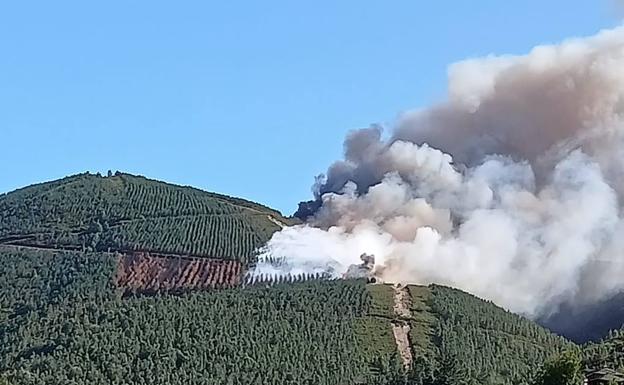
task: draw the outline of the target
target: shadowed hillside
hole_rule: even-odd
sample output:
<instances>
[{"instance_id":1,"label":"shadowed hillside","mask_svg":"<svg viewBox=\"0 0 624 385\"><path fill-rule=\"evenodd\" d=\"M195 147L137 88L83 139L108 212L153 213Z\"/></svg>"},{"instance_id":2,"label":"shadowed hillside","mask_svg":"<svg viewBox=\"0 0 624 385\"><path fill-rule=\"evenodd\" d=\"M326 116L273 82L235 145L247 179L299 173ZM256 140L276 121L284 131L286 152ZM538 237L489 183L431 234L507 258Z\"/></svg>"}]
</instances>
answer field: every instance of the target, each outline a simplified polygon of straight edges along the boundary
<instances>
[{"instance_id":1,"label":"shadowed hillside","mask_svg":"<svg viewBox=\"0 0 624 385\"><path fill-rule=\"evenodd\" d=\"M609 331L619 329L623 326L624 320L624 292L593 304L572 306L568 305L563 305L555 314L537 321L542 325L578 343L584 343L590 341L598 341L607 335Z\"/></svg>"}]
</instances>

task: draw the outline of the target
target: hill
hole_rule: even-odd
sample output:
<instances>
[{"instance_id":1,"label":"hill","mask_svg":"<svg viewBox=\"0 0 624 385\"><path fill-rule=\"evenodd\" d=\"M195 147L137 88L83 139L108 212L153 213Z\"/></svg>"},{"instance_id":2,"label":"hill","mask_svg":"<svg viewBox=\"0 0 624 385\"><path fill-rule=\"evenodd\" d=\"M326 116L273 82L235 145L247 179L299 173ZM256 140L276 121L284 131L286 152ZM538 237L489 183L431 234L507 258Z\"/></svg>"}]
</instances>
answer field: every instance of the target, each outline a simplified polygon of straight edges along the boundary
<instances>
[{"instance_id":1,"label":"hill","mask_svg":"<svg viewBox=\"0 0 624 385\"><path fill-rule=\"evenodd\" d=\"M106 177L83 174L33 186L0 196L0 381L7 377L12 384L207 384L400 384L408 380L413 384L454 384L459 380L469 384L521 384L547 357L575 346L532 322L464 292L440 286L396 286L368 283L364 280L326 280L321 277L301 276L245 281L240 278L253 259L253 251L287 220L275 210L247 201L125 174Z\"/></svg>"},{"instance_id":2,"label":"hill","mask_svg":"<svg viewBox=\"0 0 624 385\"><path fill-rule=\"evenodd\" d=\"M272 234L288 221L276 210L245 200L199 190L194 188L178 186L127 174L118 173L107 177L86 173L72 176L59 180L31 186L0 196L0 244L26 245L49 248L88 251L143 251L156 253L238 260L244 263L250 260L254 250L268 240Z\"/></svg>"}]
</instances>

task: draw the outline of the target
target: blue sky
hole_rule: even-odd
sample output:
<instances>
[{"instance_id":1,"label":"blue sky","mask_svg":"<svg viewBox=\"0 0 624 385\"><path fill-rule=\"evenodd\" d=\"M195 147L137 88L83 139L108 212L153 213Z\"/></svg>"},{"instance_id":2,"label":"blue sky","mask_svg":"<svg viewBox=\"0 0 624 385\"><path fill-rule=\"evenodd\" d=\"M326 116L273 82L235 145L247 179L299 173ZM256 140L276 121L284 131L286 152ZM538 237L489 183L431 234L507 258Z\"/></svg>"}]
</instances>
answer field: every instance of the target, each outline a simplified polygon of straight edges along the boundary
<instances>
[{"instance_id":1,"label":"blue sky","mask_svg":"<svg viewBox=\"0 0 624 385\"><path fill-rule=\"evenodd\" d=\"M556 42L566 37L588 35L620 23L613 1L580 0L380 1L161 1L26 1L1 2L0 8L0 192L84 171L120 170L255 200L292 214L298 201L309 198L313 178L341 155L343 135L349 130L379 122L390 126L398 113L442 99L445 94L447 64L461 59L495 53L522 53L539 43Z\"/></svg>"}]
</instances>

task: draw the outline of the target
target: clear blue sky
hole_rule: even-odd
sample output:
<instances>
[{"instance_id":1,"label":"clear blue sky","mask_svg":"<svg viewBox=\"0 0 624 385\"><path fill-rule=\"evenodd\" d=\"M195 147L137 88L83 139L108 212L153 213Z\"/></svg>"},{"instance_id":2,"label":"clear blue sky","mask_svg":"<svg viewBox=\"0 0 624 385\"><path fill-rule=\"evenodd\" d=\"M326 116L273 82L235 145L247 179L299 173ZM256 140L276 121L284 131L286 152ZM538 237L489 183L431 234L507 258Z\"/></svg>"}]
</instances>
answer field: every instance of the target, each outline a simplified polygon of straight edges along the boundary
<instances>
[{"instance_id":1,"label":"clear blue sky","mask_svg":"<svg viewBox=\"0 0 624 385\"><path fill-rule=\"evenodd\" d=\"M377 122L389 124L402 111L444 98L447 65L460 59L494 53L522 53L539 43L555 42L569 36L592 34L598 30L618 24L618 13L610 0L360 1L100 1L23 1L2 1L0 11L0 192L84 171L120 170L255 200L292 214L298 201L309 198L313 177L341 154L344 133Z\"/></svg>"}]
</instances>

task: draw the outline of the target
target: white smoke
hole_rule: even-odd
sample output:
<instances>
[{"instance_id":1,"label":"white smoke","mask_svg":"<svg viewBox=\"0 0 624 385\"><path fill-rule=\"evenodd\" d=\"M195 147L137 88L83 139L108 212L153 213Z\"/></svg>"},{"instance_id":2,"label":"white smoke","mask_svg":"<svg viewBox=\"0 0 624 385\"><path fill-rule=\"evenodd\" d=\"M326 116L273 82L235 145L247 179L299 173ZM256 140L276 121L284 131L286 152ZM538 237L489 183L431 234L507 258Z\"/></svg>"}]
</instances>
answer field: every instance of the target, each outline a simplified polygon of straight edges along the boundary
<instances>
[{"instance_id":1,"label":"white smoke","mask_svg":"<svg viewBox=\"0 0 624 385\"><path fill-rule=\"evenodd\" d=\"M535 47L527 56L490 57L453 64L449 72L449 100L433 107L405 113L388 139L384 139L379 126L353 132L345 139L345 159L334 163L316 189L321 206L307 224L286 228L272 236L262 255L283 257L287 263L277 268L261 261L257 272L286 273L330 271L338 277L364 253L376 255L375 274L384 281L421 284L438 283L461 288L528 316L550 311L563 301L590 302L624 288L624 223L621 213L624 184L624 26L588 38L569 40L559 45Z\"/></svg>"}]
</instances>

